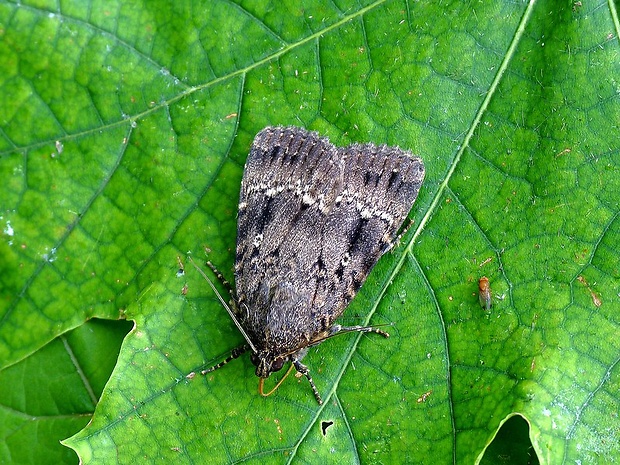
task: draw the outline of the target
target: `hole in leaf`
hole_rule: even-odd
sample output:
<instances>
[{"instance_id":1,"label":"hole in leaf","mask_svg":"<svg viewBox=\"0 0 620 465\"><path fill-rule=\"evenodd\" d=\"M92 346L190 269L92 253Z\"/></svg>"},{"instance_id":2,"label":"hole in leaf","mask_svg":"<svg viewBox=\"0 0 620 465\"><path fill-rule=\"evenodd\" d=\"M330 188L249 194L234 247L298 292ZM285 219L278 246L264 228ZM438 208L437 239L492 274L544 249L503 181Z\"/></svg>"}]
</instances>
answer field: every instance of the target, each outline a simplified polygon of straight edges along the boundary
<instances>
[{"instance_id":1,"label":"hole in leaf","mask_svg":"<svg viewBox=\"0 0 620 465\"><path fill-rule=\"evenodd\" d=\"M520 415L515 415L507 420L500 428L492 442L488 446L480 463L482 465L510 465L514 464L533 465L538 465L539 461L534 450L529 437L529 426L526 420Z\"/></svg>"},{"instance_id":2,"label":"hole in leaf","mask_svg":"<svg viewBox=\"0 0 620 465\"><path fill-rule=\"evenodd\" d=\"M334 424L334 422L332 421L322 421L321 424L321 428L323 436L326 436L326 432L328 428Z\"/></svg>"}]
</instances>

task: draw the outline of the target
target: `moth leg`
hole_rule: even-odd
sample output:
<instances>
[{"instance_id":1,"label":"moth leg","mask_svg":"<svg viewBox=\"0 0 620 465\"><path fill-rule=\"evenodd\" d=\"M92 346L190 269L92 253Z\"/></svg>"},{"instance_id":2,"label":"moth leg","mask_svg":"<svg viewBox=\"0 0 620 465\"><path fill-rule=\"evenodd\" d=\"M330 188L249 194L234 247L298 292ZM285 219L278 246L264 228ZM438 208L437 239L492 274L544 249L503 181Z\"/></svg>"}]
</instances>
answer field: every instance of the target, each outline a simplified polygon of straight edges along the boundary
<instances>
[{"instance_id":1,"label":"moth leg","mask_svg":"<svg viewBox=\"0 0 620 465\"><path fill-rule=\"evenodd\" d=\"M317 389L309 372L309 368L296 359L295 358L292 362L298 372L305 376L309 382L314 395L319 405L323 403L320 395Z\"/></svg>"},{"instance_id":2,"label":"moth leg","mask_svg":"<svg viewBox=\"0 0 620 465\"><path fill-rule=\"evenodd\" d=\"M388 338L390 334L376 327L370 326L349 326L333 325L329 330L328 338L342 332L370 332L378 334Z\"/></svg>"},{"instance_id":3,"label":"moth leg","mask_svg":"<svg viewBox=\"0 0 620 465\"><path fill-rule=\"evenodd\" d=\"M383 254L395 247L400 243L400 239L405 235L414 223L414 221L408 218L405 225L402 230L400 234L393 238L390 238L385 244L382 254Z\"/></svg>"},{"instance_id":4,"label":"moth leg","mask_svg":"<svg viewBox=\"0 0 620 465\"><path fill-rule=\"evenodd\" d=\"M231 285L225 278L222 273L218 270L212 262L208 261L207 260L206 264L213 272L221 283L226 289L229 293L230 296L233 297L236 295Z\"/></svg>"},{"instance_id":5,"label":"moth leg","mask_svg":"<svg viewBox=\"0 0 620 465\"><path fill-rule=\"evenodd\" d=\"M249 345L243 345L232 350L231 354L224 360L208 369L201 371L201 375L205 375L210 372L214 371L222 367L231 361L237 358L244 353L251 349Z\"/></svg>"}]
</instances>

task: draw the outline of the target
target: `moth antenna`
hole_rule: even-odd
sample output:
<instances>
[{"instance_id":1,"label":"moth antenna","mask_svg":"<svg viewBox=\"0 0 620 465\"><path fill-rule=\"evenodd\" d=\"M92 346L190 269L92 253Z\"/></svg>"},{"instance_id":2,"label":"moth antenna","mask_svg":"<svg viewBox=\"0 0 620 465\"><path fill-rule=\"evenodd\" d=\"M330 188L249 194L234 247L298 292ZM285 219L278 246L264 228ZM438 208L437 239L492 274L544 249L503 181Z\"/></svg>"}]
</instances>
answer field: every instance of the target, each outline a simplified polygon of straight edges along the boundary
<instances>
[{"instance_id":1,"label":"moth antenna","mask_svg":"<svg viewBox=\"0 0 620 465\"><path fill-rule=\"evenodd\" d=\"M267 393L264 393L263 390L264 382L265 378L260 378L259 383L259 392L263 397L267 397L269 396L278 389L283 382L288 376L292 370L294 366L292 363L288 370L284 376L276 385L276 386Z\"/></svg>"},{"instance_id":2,"label":"moth antenna","mask_svg":"<svg viewBox=\"0 0 620 465\"><path fill-rule=\"evenodd\" d=\"M196 265L191 256L188 256L188 259L208 283L217 297L220 302L229 314L238 329L241 333L248 344L252 352L256 353L257 349L256 348L243 328L238 320L236 316L230 307L226 302L217 289L214 284L201 268Z\"/></svg>"}]
</instances>

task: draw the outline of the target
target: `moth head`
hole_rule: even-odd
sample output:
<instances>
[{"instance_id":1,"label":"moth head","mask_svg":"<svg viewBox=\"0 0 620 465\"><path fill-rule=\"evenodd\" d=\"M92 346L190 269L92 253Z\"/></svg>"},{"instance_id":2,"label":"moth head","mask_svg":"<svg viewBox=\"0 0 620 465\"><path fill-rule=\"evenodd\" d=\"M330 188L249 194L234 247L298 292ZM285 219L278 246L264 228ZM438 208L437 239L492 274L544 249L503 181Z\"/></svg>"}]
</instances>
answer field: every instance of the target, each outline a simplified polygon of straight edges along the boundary
<instances>
[{"instance_id":1,"label":"moth head","mask_svg":"<svg viewBox=\"0 0 620 465\"><path fill-rule=\"evenodd\" d=\"M281 370L284 364L289 359L288 355L284 357L280 356L275 356L268 352L252 352L251 357L251 361L256 367L256 375L260 378L266 378L270 376L270 374Z\"/></svg>"},{"instance_id":2,"label":"moth head","mask_svg":"<svg viewBox=\"0 0 620 465\"><path fill-rule=\"evenodd\" d=\"M253 352L251 356L252 361L256 367L256 375L260 378L259 383L259 392L262 396L266 397L275 392L293 369L294 365L292 364L287 372L270 391L264 393L264 380L272 373L281 370L285 362L289 360L291 356L279 356L275 357L268 353L261 353Z\"/></svg>"}]
</instances>

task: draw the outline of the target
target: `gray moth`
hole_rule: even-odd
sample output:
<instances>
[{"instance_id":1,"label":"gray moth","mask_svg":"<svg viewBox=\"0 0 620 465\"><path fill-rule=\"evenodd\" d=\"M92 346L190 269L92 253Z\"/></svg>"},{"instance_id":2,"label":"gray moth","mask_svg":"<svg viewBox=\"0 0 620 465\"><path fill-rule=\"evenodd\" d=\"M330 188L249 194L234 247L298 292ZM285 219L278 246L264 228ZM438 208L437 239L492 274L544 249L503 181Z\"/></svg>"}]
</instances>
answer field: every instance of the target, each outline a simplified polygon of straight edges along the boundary
<instances>
[{"instance_id":1,"label":"gray moth","mask_svg":"<svg viewBox=\"0 0 620 465\"><path fill-rule=\"evenodd\" d=\"M354 331L373 332L388 336L384 331L373 327L339 325L335 322L351 301L380 257L393 246L422 185L425 172L422 160L397 147L369 144L355 144L339 148L317 133L294 127L266 127L255 138L245 165L239 200L235 276L236 292L229 288L232 298L227 310L246 340L246 344L235 349L227 359L202 373L209 373L249 350L258 377L260 394L267 395L263 391L263 381L288 363L307 378L319 405L322 400L308 369L301 361L309 349L338 333Z\"/></svg>"}]
</instances>

